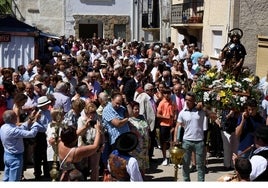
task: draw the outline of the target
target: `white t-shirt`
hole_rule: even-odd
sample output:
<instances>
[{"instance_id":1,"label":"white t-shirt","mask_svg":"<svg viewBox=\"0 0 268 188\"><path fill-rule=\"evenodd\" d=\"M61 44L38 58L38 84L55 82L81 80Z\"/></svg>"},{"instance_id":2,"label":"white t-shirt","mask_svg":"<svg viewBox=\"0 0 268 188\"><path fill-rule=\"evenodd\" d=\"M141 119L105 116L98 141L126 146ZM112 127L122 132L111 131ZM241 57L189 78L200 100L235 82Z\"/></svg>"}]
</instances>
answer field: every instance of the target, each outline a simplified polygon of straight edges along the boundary
<instances>
[{"instance_id":1,"label":"white t-shirt","mask_svg":"<svg viewBox=\"0 0 268 188\"><path fill-rule=\"evenodd\" d=\"M130 181L133 182L139 181L143 181L143 179L140 172L139 167L137 160L133 157L130 157L128 162L126 166L126 169L130 177ZM110 171L110 169L109 162L107 166L109 171Z\"/></svg>"},{"instance_id":2,"label":"white t-shirt","mask_svg":"<svg viewBox=\"0 0 268 188\"><path fill-rule=\"evenodd\" d=\"M196 141L202 141L204 138L204 128L208 129L207 128L207 123L205 111L201 110L198 110L195 108L190 111L188 108L184 108L179 114L177 121L177 122L182 123L182 124L184 127L184 133L183 140Z\"/></svg>"},{"instance_id":3,"label":"white t-shirt","mask_svg":"<svg viewBox=\"0 0 268 188\"><path fill-rule=\"evenodd\" d=\"M250 180L253 181L255 179L266 170L268 163L267 159L266 159L263 157L259 155L255 155L251 157L250 161L252 166L252 170L250 174ZM268 150L268 148L266 147L262 147L257 149L253 152L255 153L259 153L259 152L264 150Z\"/></svg>"}]
</instances>

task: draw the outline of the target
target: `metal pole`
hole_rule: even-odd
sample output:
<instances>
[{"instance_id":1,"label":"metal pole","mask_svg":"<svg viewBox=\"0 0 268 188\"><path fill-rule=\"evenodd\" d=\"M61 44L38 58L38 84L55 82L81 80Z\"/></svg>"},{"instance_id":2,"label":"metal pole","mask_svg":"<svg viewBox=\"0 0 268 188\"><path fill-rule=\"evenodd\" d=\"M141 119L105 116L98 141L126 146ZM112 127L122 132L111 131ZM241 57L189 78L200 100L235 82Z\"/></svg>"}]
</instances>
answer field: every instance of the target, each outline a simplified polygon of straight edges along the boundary
<instances>
[{"instance_id":1,"label":"metal pole","mask_svg":"<svg viewBox=\"0 0 268 188\"><path fill-rule=\"evenodd\" d=\"M177 181L178 180L177 176L178 178L178 164L175 164L174 167L174 181Z\"/></svg>"}]
</instances>

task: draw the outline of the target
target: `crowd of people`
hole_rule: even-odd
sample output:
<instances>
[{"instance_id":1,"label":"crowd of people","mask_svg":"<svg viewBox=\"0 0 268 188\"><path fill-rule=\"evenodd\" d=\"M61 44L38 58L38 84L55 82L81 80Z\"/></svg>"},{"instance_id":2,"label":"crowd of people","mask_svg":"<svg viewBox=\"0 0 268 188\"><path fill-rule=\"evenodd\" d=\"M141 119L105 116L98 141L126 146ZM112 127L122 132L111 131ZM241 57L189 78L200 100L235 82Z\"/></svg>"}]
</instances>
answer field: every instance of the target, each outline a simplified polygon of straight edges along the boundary
<instances>
[{"instance_id":1,"label":"crowd of people","mask_svg":"<svg viewBox=\"0 0 268 188\"><path fill-rule=\"evenodd\" d=\"M198 181L205 181L205 174L209 172L206 166L208 154L223 158L225 170L234 169L233 153L245 158L252 155L243 151L255 144L253 132L258 128L267 124L268 106L266 89L268 85L268 78L258 83L263 95L263 112L259 111L259 102L251 98L241 111L226 110L225 117L220 120L197 101L193 90L199 77L205 74L212 66L208 56L202 53L195 43L189 43L184 39L177 49L173 43L152 44L148 45L142 42L128 42L123 39L103 39L99 38L85 39L79 39L72 37L47 40L47 56L42 59L35 59L29 62L27 66L21 65L17 68L1 67L0 83L1 87L1 139L4 150L2 154L5 171L3 181L20 181L24 180L23 172L27 169L27 165L33 163L35 180L40 181L42 175L51 181L51 171L56 159L59 172L58 181L101 181L100 176L108 170L114 181L146 181L146 174L155 160L153 156L155 147L159 147L162 152L163 161L161 165L168 165L170 161L167 156L167 151L172 144L181 144L186 151L182 163L183 181L191 181L190 173L198 170ZM263 180L267 180L267 169L262 168ZM254 172L256 176L245 177L249 180L254 180L261 174ZM267 149L267 134L261 147ZM225 63L219 62L219 72ZM233 125L233 129L227 129L229 124ZM259 161L254 160L255 167Z\"/></svg>"}]
</instances>

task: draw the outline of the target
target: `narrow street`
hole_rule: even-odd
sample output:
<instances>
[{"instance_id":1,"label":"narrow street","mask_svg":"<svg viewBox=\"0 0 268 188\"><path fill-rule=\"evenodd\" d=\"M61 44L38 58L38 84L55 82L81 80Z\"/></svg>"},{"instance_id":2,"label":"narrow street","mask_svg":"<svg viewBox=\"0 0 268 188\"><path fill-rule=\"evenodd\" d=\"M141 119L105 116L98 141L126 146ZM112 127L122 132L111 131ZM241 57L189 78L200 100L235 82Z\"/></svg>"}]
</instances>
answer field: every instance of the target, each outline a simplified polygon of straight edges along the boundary
<instances>
[{"instance_id":1,"label":"narrow street","mask_svg":"<svg viewBox=\"0 0 268 188\"><path fill-rule=\"evenodd\" d=\"M146 181L154 182L155 181L163 182L168 181L166 182L171 182L175 181L174 174L174 164L170 164L167 166L162 166L161 150L159 149L155 149L154 152L154 156L155 162L152 166L152 168L146 174ZM209 170L209 174L208 172L205 177L205 181L212 182L216 182L219 177L229 174L234 174L234 171L222 171L222 162L223 158L209 157L208 160L208 164L207 166ZM27 181L34 181L33 168L28 168L24 175ZM193 172L195 173L191 173L191 181L197 182L197 172ZM182 178L182 169L178 169L178 174L177 181L183 181ZM3 171L0 171L0 180L2 180L3 176ZM168 155L169 157L169 152Z\"/></svg>"}]
</instances>

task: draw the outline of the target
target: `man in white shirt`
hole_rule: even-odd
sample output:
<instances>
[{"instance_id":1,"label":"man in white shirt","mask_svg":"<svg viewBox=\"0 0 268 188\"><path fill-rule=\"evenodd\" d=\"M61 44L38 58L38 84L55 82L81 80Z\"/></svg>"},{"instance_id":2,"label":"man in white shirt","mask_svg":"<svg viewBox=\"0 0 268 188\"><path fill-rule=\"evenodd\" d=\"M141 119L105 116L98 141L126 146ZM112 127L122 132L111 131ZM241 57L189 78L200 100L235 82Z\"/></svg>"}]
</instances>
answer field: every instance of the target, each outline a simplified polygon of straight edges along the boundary
<instances>
[{"instance_id":1,"label":"man in white shirt","mask_svg":"<svg viewBox=\"0 0 268 188\"><path fill-rule=\"evenodd\" d=\"M190 176L190 168L189 168L191 161L192 152L195 151L196 155L197 174L198 181L205 181L205 170L204 157L205 153L204 134L204 129L206 126L207 121L206 120L206 114L204 110L199 110L196 106L196 100L194 92L187 92L185 99L186 103L186 107L179 113L175 130L174 135L174 142L176 143L178 142L177 138L178 132L179 127L183 126L184 130L182 147L185 151L184 157L182 162L183 164L182 173L184 181L191 181Z\"/></svg>"}]
</instances>

